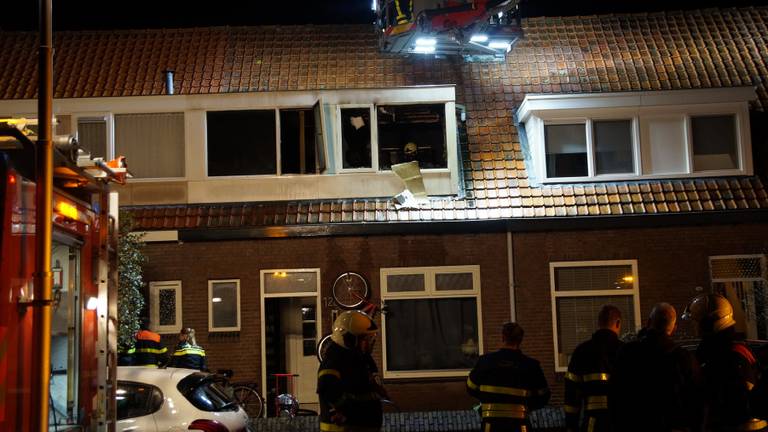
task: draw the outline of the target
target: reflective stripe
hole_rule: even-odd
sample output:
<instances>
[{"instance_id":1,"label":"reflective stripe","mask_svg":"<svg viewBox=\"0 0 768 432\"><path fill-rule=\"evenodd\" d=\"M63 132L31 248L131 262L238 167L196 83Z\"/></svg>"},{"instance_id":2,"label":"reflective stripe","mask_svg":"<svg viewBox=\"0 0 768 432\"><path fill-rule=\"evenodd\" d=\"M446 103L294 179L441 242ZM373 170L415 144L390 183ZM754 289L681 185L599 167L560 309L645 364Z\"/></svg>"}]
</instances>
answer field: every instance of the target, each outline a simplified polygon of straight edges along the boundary
<instances>
[{"instance_id":1,"label":"reflective stripe","mask_svg":"<svg viewBox=\"0 0 768 432\"><path fill-rule=\"evenodd\" d=\"M205 351L200 349L196 349L188 348L189 349L178 350L174 352L173 356L194 355L205 356Z\"/></svg>"},{"instance_id":2,"label":"reflective stripe","mask_svg":"<svg viewBox=\"0 0 768 432\"><path fill-rule=\"evenodd\" d=\"M575 414L579 413L581 407L569 405L564 405L564 411L569 414Z\"/></svg>"},{"instance_id":3,"label":"reflective stripe","mask_svg":"<svg viewBox=\"0 0 768 432\"><path fill-rule=\"evenodd\" d=\"M608 381L610 376L606 373L594 373L592 374L588 374L583 376L583 378L584 382L595 381Z\"/></svg>"},{"instance_id":4,"label":"reflective stripe","mask_svg":"<svg viewBox=\"0 0 768 432\"><path fill-rule=\"evenodd\" d=\"M138 348L137 347L136 352L142 353L161 354L167 352L167 348L163 347L165 348L160 349L150 348Z\"/></svg>"},{"instance_id":5,"label":"reflective stripe","mask_svg":"<svg viewBox=\"0 0 768 432\"><path fill-rule=\"evenodd\" d=\"M482 392L502 394L523 397L529 397L530 391L523 389L511 387L499 386L480 385L478 389Z\"/></svg>"},{"instance_id":6,"label":"reflective stripe","mask_svg":"<svg viewBox=\"0 0 768 432\"><path fill-rule=\"evenodd\" d=\"M594 417L589 417L587 432L594 432L595 425L596 421L596 418Z\"/></svg>"},{"instance_id":7,"label":"reflective stripe","mask_svg":"<svg viewBox=\"0 0 768 432\"><path fill-rule=\"evenodd\" d=\"M527 409L525 405L519 404L491 403L481 405L482 415L483 418L492 418L497 417L525 419Z\"/></svg>"},{"instance_id":8,"label":"reflective stripe","mask_svg":"<svg viewBox=\"0 0 768 432\"><path fill-rule=\"evenodd\" d=\"M334 369L323 369L318 372L318 378L319 378L326 375L332 375L338 378L339 379L341 379L341 375L339 371Z\"/></svg>"},{"instance_id":9,"label":"reflective stripe","mask_svg":"<svg viewBox=\"0 0 768 432\"><path fill-rule=\"evenodd\" d=\"M582 382L582 377L571 372L566 372L565 377L565 378L574 382Z\"/></svg>"},{"instance_id":10,"label":"reflective stripe","mask_svg":"<svg viewBox=\"0 0 768 432\"><path fill-rule=\"evenodd\" d=\"M334 432L341 432L345 431L345 427L331 423L320 422L320 429L321 431Z\"/></svg>"},{"instance_id":11,"label":"reflective stripe","mask_svg":"<svg viewBox=\"0 0 768 432\"><path fill-rule=\"evenodd\" d=\"M591 410L608 409L608 396L589 396L587 400L586 410Z\"/></svg>"},{"instance_id":12,"label":"reflective stripe","mask_svg":"<svg viewBox=\"0 0 768 432\"><path fill-rule=\"evenodd\" d=\"M148 368L158 368L158 365L156 364L145 364L147 365L142 365L143 367Z\"/></svg>"},{"instance_id":13,"label":"reflective stripe","mask_svg":"<svg viewBox=\"0 0 768 432\"><path fill-rule=\"evenodd\" d=\"M484 432L491 432L491 425L490 423L486 423L484 427Z\"/></svg>"},{"instance_id":14,"label":"reflective stripe","mask_svg":"<svg viewBox=\"0 0 768 432\"><path fill-rule=\"evenodd\" d=\"M754 418L739 426L737 430L744 431L758 431L764 428L768 427L768 423L764 420Z\"/></svg>"}]
</instances>

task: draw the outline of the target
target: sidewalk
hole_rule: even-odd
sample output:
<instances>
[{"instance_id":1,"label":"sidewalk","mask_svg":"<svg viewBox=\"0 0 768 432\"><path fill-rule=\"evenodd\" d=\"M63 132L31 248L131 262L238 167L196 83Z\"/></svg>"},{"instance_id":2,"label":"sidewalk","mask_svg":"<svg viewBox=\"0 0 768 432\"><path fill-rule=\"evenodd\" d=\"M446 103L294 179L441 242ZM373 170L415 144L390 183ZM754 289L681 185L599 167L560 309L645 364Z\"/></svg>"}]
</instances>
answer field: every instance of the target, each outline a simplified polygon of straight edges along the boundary
<instances>
[{"instance_id":1,"label":"sidewalk","mask_svg":"<svg viewBox=\"0 0 768 432\"><path fill-rule=\"evenodd\" d=\"M480 430L480 419L477 413L471 410L464 411L439 411L388 413L384 414L384 423L383 432L475 432ZM254 421L251 428L253 432L313 432L319 430L318 419L315 415L306 417L261 419ZM534 431L556 431L564 428L564 414L561 407L548 406L531 414L531 419Z\"/></svg>"}]
</instances>

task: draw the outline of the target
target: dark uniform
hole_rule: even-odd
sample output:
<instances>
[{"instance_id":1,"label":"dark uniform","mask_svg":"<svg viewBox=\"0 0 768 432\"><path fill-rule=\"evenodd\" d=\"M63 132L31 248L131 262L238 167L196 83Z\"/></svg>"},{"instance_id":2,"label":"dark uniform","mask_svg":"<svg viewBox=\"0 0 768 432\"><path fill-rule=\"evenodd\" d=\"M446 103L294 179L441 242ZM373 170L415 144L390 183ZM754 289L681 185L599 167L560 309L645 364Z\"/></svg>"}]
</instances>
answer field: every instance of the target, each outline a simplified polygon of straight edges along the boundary
<instances>
[{"instance_id":1,"label":"dark uniform","mask_svg":"<svg viewBox=\"0 0 768 432\"><path fill-rule=\"evenodd\" d=\"M539 362L525 355L518 349L503 348L498 351L481 356L470 373L467 382L468 393L480 400L483 432L524 432L530 430L529 412L542 407L549 401L550 393L547 383Z\"/></svg>"},{"instance_id":2,"label":"dark uniform","mask_svg":"<svg viewBox=\"0 0 768 432\"><path fill-rule=\"evenodd\" d=\"M135 359L135 347L126 348L124 347L122 348L118 348L117 356L118 362L118 366L133 366Z\"/></svg>"},{"instance_id":3,"label":"dark uniform","mask_svg":"<svg viewBox=\"0 0 768 432\"><path fill-rule=\"evenodd\" d=\"M149 330L140 330L136 335L135 342L134 365L141 366L156 367L162 363L167 352L167 348L160 343L160 335Z\"/></svg>"},{"instance_id":4,"label":"dark uniform","mask_svg":"<svg viewBox=\"0 0 768 432\"><path fill-rule=\"evenodd\" d=\"M702 368L704 379L704 395L706 399L705 431L768 431L768 425L765 421L754 418L758 408L751 406L751 392L758 379L757 361L749 348L744 344L733 340L733 331L723 331L704 337L697 349L696 354Z\"/></svg>"},{"instance_id":5,"label":"dark uniform","mask_svg":"<svg viewBox=\"0 0 768 432\"><path fill-rule=\"evenodd\" d=\"M627 343L619 349L610 383L610 407L615 431L680 431L697 430L701 414L699 409L700 401L697 383L697 365L690 353L674 343L665 332L649 328L641 330L637 340Z\"/></svg>"},{"instance_id":6,"label":"dark uniform","mask_svg":"<svg viewBox=\"0 0 768 432\"><path fill-rule=\"evenodd\" d=\"M193 345L187 342L180 342L177 346L170 360L169 366L172 367L202 370L207 370L205 349L197 345Z\"/></svg>"},{"instance_id":7,"label":"dark uniform","mask_svg":"<svg viewBox=\"0 0 768 432\"><path fill-rule=\"evenodd\" d=\"M380 396L377 392L378 384L374 381L378 370L370 355L357 350L345 348L332 341L327 351L325 358L319 367L317 391L320 403L320 431L334 432L375 431L380 429L382 424L382 412ZM334 417L337 413L342 415ZM345 417L343 422L340 417Z\"/></svg>"},{"instance_id":8,"label":"dark uniform","mask_svg":"<svg viewBox=\"0 0 768 432\"><path fill-rule=\"evenodd\" d=\"M608 381L612 372L617 351L622 344L615 332L607 329L600 329L593 334L591 339L580 344L575 350L571 358L565 378L565 402L566 424L569 429L574 431L579 430L591 432L608 431L612 430L608 406ZM584 410L584 420L579 422L582 406Z\"/></svg>"}]
</instances>

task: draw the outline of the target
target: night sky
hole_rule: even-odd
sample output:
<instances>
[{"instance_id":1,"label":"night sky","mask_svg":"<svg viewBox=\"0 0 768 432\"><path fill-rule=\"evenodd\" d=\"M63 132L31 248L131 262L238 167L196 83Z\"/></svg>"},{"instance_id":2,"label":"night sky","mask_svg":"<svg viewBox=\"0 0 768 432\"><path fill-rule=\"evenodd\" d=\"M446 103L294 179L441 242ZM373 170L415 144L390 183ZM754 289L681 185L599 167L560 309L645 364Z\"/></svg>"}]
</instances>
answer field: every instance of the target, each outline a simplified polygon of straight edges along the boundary
<instances>
[{"instance_id":1,"label":"night sky","mask_svg":"<svg viewBox=\"0 0 768 432\"><path fill-rule=\"evenodd\" d=\"M279 0L217 0L204 3L172 0L135 0L128 2L114 2L102 0L53 0L54 28L60 30L138 28L169 28L201 26L327 23L372 23L371 0L301 0L297 1ZM584 14L633 12L755 5L767 5L768 0L645 0L611 0L583 1L545 0L524 0L521 6L523 16L559 16ZM14 0L5 2L0 18L0 30L37 30L38 0Z\"/></svg>"}]
</instances>

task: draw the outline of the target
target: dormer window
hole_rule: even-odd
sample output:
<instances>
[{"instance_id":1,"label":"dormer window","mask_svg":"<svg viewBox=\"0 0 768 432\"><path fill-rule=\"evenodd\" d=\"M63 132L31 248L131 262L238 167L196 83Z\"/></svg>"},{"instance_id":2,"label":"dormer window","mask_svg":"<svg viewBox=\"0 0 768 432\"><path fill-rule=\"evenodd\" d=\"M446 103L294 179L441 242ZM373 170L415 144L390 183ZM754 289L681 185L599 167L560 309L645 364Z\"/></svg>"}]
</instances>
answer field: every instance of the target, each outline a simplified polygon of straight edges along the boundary
<instances>
[{"instance_id":1,"label":"dormer window","mask_svg":"<svg viewBox=\"0 0 768 432\"><path fill-rule=\"evenodd\" d=\"M754 88L733 88L654 92L572 95L528 95L518 111L518 117L525 128L532 164L529 169L532 178L542 183L608 181L644 178L672 178L714 176L751 175L752 165L747 102L755 98Z\"/></svg>"}]
</instances>

